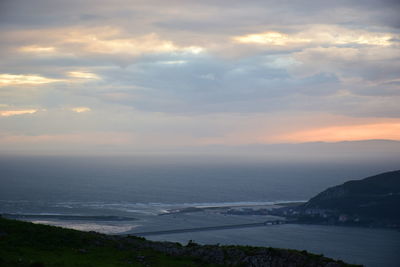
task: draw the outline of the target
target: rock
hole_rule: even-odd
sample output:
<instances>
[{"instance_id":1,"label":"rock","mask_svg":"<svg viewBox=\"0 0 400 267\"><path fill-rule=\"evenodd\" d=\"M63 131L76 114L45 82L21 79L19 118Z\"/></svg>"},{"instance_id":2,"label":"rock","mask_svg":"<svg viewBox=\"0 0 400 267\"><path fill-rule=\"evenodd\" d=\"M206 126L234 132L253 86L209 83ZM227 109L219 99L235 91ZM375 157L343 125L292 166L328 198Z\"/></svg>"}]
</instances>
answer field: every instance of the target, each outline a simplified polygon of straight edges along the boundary
<instances>
[{"instance_id":1,"label":"rock","mask_svg":"<svg viewBox=\"0 0 400 267\"><path fill-rule=\"evenodd\" d=\"M78 252L84 254L86 254L88 251L85 249L78 249Z\"/></svg>"}]
</instances>

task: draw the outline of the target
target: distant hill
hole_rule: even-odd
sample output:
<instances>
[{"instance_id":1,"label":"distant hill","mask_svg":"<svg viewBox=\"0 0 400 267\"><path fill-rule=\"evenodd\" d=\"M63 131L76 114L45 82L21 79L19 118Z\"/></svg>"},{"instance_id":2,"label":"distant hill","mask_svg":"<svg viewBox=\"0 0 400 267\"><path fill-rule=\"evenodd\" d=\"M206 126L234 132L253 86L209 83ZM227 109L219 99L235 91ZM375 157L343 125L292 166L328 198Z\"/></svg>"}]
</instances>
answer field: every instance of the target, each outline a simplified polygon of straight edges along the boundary
<instances>
[{"instance_id":1,"label":"distant hill","mask_svg":"<svg viewBox=\"0 0 400 267\"><path fill-rule=\"evenodd\" d=\"M280 160L289 161L296 160L311 160L314 162L339 162L343 161L348 162L352 161L357 162L366 160L372 162L391 162L400 157L400 141L392 140L362 140L358 141L322 142L289 143L271 144L252 144L235 146L221 145L213 145L187 148L180 150L180 153L191 152L198 155L228 155L231 157L237 156L243 158L244 155L254 161L259 161L260 159L273 161ZM307 159L304 158L304 151L307 151ZM174 154L173 150L168 152Z\"/></svg>"},{"instance_id":2,"label":"distant hill","mask_svg":"<svg viewBox=\"0 0 400 267\"><path fill-rule=\"evenodd\" d=\"M329 188L311 199L306 203L297 209L302 216L318 219L325 219L326 222L335 218L340 222L367 223L397 227L400 225L400 214L399 210L400 204L400 170L388 172L373 176L360 180L349 181L343 184Z\"/></svg>"}]
</instances>

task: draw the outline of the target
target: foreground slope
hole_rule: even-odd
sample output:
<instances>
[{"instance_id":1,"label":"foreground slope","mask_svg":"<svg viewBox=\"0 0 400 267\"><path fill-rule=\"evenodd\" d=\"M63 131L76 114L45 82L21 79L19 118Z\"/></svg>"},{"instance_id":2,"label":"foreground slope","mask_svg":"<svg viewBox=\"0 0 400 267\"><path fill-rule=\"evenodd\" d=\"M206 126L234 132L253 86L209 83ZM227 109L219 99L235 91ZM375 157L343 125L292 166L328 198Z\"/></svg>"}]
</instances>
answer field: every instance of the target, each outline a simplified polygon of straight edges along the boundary
<instances>
[{"instance_id":1,"label":"foreground slope","mask_svg":"<svg viewBox=\"0 0 400 267\"><path fill-rule=\"evenodd\" d=\"M56 227L6 219L0 217L0 266L94 266L98 267L105 266L253 266L276 267L297 266L328 267L353 266L318 255L292 250L239 246L203 246L190 242L185 246L176 243L166 242L154 242L131 236L126 237L116 236L109 236L92 232L84 232Z\"/></svg>"}]
</instances>

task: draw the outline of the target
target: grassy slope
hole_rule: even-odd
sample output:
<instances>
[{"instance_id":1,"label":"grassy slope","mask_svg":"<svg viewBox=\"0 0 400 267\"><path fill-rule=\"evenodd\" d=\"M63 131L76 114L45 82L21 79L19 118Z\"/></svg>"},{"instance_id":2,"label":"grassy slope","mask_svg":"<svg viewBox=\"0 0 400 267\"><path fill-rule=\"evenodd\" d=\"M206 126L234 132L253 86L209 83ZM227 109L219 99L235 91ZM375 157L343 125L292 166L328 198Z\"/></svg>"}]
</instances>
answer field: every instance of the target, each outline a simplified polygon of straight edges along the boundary
<instances>
[{"instance_id":1,"label":"grassy slope","mask_svg":"<svg viewBox=\"0 0 400 267\"><path fill-rule=\"evenodd\" d=\"M94 266L98 267L107 266L166 266L219 266L214 264L208 264L197 257L183 256L171 256L152 249L151 247L166 247L171 244L180 248L184 247L170 243L148 241L142 238L109 236L92 232L84 232L56 227L6 219L0 217L0 266L28 266L32 267L51 266ZM307 262L325 263L321 267L328 263L337 263L341 266L351 266L344 263L335 261L322 256L299 251L268 248L262 248L243 246L201 246L194 243L184 248L194 251L207 250L212 253L221 249L225 254L230 250L240 251L248 255L256 255L260 249L266 250L277 259L289 261L293 259L305 258Z\"/></svg>"},{"instance_id":2,"label":"grassy slope","mask_svg":"<svg viewBox=\"0 0 400 267\"><path fill-rule=\"evenodd\" d=\"M147 264L154 266L215 266L202 263L192 258L166 256L162 253L147 249L139 249L128 244L123 244L123 240L115 240L104 235L94 233L84 232L43 225L37 225L30 223L4 219L0 217L0 266L82 266L143 266Z\"/></svg>"}]
</instances>

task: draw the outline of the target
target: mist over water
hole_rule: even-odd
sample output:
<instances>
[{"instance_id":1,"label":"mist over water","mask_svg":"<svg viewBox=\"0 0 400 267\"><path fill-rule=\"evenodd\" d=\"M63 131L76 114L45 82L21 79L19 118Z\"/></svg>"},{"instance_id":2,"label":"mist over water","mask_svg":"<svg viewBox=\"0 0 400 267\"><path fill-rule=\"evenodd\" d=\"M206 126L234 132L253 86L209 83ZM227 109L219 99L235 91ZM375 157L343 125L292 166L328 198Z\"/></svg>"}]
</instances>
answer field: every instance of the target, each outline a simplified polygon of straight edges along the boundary
<instances>
[{"instance_id":1,"label":"mist over water","mask_svg":"<svg viewBox=\"0 0 400 267\"><path fill-rule=\"evenodd\" d=\"M394 169L399 166L396 161L368 162L296 162L253 162L237 159L228 160L219 158L151 156L141 157L76 157L18 156L8 157L2 156L0 160L0 196L0 200L57 201L90 201L144 203L190 203L256 201L307 200L314 195L330 186L336 185L352 179L359 179L382 172Z\"/></svg>"}]
</instances>

